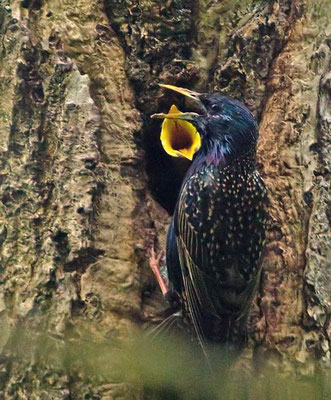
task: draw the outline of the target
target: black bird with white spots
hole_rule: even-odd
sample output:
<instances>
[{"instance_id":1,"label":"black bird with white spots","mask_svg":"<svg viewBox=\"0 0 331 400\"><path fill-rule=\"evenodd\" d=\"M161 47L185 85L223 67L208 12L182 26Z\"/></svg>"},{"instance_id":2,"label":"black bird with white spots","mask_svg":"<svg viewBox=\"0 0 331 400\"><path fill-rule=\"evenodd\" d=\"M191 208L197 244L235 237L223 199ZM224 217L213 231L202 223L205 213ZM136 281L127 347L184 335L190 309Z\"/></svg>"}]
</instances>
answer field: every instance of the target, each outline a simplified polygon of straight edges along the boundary
<instances>
[{"instance_id":1,"label":"black bird with white spots","mask_svg":"<svg viewBox=\"0 0 331 400\"><path fill-rule=\"evenodd\" d=\"M202 113L156 114L155 117L176 119L187 121L195 126L201 137L201 146L195 154L191 165L184 179L168 234L166 259L169 282L169 293L177 293L183 307L183 311L189 318L201 343L206 341L219 342L230 341L231 327L235 321L244 320L247 315L259 281L261 272L261 253L263 248L267 218L267 189L260 175L256 169L256 151L258 136L257 125L251 112L241 102L225 97L218 93L202 94L164 84L166 88L174 90L194 99L199 103Z\"/></svg>"}]
</instances>

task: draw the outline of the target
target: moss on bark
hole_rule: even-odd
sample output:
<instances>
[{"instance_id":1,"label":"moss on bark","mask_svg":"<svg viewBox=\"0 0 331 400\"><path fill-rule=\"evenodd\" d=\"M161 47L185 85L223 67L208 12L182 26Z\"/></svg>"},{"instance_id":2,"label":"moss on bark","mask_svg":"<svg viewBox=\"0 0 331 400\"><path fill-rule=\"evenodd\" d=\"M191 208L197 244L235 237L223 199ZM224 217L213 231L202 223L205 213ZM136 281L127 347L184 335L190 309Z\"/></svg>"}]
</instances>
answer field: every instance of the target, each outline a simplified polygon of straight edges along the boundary
<instances>
[{"instance_id":1,"label":"moss on bark","mask_svg":"<svg viewBox=\"0 0 331 400\"><path fill-rule=\"evenodd\" d=\"M0 166L0 244L1 248L0 281L0 382L0 398L58 399L75 398L139 398L140 394L115 380L83 381L77 371L53 365L41 371L43 357L35 346L29 348L34 360L22 364L14 359L16 329L21 326L30 331L47 333L55 348L72 335L80 341L87 327L95 339L126 337L137 326L150 325L165 305L147 265L151 244L163 248L169 214L173 209L182 178L188 165L170 159L160 148L158 123L149 119L150 113L167 110L174 101L183 109L192 107L174 94L160 92L156 83L164 82L205 91L219 90L246 103L260 122L259 166L270 188L271 220L261 289L250 318L249 345L240 363L265 362L284 370L310 374L330 361L330 309L331 305L330 270L330 179L330 7L327 1L311 2L282 0L268 1L133 1L31 1L5 0L0 7Z\"/></svg>"}]
</instances>

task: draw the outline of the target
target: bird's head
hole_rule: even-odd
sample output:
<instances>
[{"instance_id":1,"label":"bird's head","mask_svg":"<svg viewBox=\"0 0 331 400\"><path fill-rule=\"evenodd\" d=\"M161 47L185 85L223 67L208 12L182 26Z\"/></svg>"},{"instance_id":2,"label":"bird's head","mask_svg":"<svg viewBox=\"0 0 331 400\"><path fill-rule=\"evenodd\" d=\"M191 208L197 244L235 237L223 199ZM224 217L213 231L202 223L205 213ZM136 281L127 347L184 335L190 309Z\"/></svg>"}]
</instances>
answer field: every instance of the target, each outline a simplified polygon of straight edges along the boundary
<instances>
[{"instance_id":1,"label":"bird's head","mask_svg":"<svg viewBox=\"0 0 331 400\"><path fill-rule=\"evenodd\" d=\"M182 113L173 106L168 114L154 114L151 118L160 118L164 119L161 135L162 144L166 151L170 154L174 156L190 154L191 160L195 152L208 152L212 149L217 149L222 152L224 156L229 158L243 155L255 149L257 144L258 134L257 126L253 116L244 104L240 102L221 95L220 93L202 94L184 88L180 88L172 85L159 85L161 86L180 93L196 101L201 111L200 113L188 112ZM173 144L180 144L186 150L182 153L180 149L174 149L178 152L171 154L173 148ZM175 126L174 121L178 121L180 125L180 129L178 129L179 125Z\"/></svg>"}]
</instances>

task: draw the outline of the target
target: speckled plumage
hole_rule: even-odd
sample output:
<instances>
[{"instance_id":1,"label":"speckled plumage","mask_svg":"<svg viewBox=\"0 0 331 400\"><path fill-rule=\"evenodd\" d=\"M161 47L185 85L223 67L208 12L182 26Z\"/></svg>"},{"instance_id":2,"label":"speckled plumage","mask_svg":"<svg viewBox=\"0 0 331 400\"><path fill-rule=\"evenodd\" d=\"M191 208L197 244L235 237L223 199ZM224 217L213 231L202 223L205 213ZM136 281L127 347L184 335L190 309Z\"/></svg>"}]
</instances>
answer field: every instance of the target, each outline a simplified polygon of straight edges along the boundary
<instances>
[{"instance_id":1,"label":"speckled plumage","mask_svg":"<svg viewBox=\"0 0 331 400\"><path fill-rule=\"evenodd\" d=\"M257 135L257 128L252 115L243 104L213 93L202 99L207 112L194 121L202 137L202 146L196 155L183 183L174 215L168 234L167 247L167 267L172 289L178 293L184 305L184 311L188 314L200 340L226 341L229 335L228 328L232 321L245 317L251 303L260 275L261 268L260 257L265 237L267 190L255 166Z\"/></svg>"}]
</instances>

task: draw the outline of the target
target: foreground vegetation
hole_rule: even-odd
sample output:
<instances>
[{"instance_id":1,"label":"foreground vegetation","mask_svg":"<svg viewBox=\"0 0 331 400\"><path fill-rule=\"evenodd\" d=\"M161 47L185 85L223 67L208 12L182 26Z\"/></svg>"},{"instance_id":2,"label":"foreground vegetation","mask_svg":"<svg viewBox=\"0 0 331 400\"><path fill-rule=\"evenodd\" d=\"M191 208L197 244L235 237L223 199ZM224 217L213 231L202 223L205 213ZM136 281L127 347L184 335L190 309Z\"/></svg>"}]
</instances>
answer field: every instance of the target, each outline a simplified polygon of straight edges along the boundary
<instances>
[{"instance_id":1,"label":"foreground vegetation","mask_svg":"<svg viewBox=\"0 0 331 400\"><path fill-rule=\"evenodd\" d=\"M299 376L289 377L279 372L267 371L261 363L252 370L246 367L252 363L240 362L237 366L227 350L217 348L207 349L210 355L208 363L198 347L175 336L153 340L149 336L137 334L134 339L123 341L111 339L97 341L91 333L76 335L70 334L67 338L59 337L46 333L35 334L20 328L4 351L0 363L3 368L0 377L0 394L6 382L6 371L14 362L24 368L28 365L35 369L41 368L47 371L55 371L88 384L96 385L128 383L132 388L132 398L200 400L204 399L241 400L325 400L331 398L331 384L323 373L308 377Z\"/></svg>"}]
</instances>

